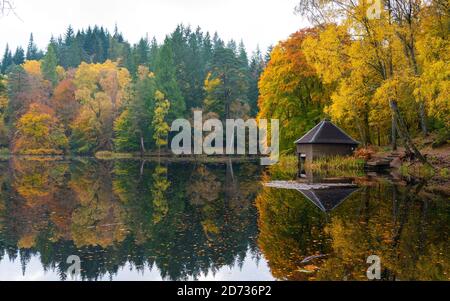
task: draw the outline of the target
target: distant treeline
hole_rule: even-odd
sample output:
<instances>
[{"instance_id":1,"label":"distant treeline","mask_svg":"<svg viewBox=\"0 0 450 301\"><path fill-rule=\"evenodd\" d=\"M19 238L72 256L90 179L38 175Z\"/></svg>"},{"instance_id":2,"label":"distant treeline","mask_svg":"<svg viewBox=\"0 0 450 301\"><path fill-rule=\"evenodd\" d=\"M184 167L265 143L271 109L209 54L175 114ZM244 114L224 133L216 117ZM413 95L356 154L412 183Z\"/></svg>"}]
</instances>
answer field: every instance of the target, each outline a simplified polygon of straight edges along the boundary
<instances>
[{"instance_id":1,"label":"distant treeline","mask_svg":"<svg viewBox=\"0 0 450 301\"><path fill-rule=\"evenodd\" d=\"M280 124L280 149L282 153L293 152L295 141L326 116L364 145L404 146L407 152L425 162L416 139L430 135L432 145L436 148L450 140L450 108L448 95L450 90L449 39L450 18L447 2L442 0L408 2L399 7L398 1L384 1L383 12L375 17L367 14L371 6L366 1L302 1L296 10L309 19L315 27L302 29L279 43L264 56L259 50L249 56L243 43L225 42L218 36L180 25L161 44L146 38L131 46L116 29L112 35L98 26L75 33L70 27L63 38L52 39L44 55L31 39L27 50L17 49L14 54L6 48L1 68L5 76L0 82L0 146L8 146L14 153L38 153L71 152L87 154L99 151L144 152L165 147L169 141L169 125L176 117L192 118L192 109L201 109L207 118L237 118L278 119Z\"/></svg>"},{"instance_id":2,"label":"distant treeline","mask_svg":"<svg viewBox=\"0 0 450 301\"><path fill-rule=\"evenodd\" d=\"M247 52L243 42L238 43L233 40L226 42L216 33L212 34L180 25L159 45L155 39L142 38L136 45L130 45L116 27L112 34L102 27L97 26L76 32L70 26L62 37L52 37L45 52L37 48L32 33L27 48L18 47L13 53L7 45L1 64L0 93L0 147L9 146L13 152L31 154L71 152L90 153L102 150L142 151L167 145L168 125L172 119L181 117L190 118L193 109L202 109L205 113L222 119L234 117L247 118L257 115L258 81L269 55L264 55L257 49L251 56Z\"/></svg>"}]
</instances>

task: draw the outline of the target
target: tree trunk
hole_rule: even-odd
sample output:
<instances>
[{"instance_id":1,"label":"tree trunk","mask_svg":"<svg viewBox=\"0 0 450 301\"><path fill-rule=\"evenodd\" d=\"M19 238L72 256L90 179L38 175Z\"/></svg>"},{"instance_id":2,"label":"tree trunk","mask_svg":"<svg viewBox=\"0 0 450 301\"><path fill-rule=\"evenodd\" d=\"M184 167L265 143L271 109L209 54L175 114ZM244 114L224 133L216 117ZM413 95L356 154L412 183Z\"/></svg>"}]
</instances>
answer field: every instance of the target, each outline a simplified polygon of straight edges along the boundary
<instances>
[{"instance_id":1,"label":"tree trunk","mask_svg":"<svg viewBox=\"0 0 450 301\"><path fill-rule=\"evenodd\" d=\"M411 33L411 39L410 43L407 47L407 49L411 58L411 63L413 67L415 77L419 77L420 75L419 69L416 57L415 45L413 37ZM419 109L420 125L422 130L422 134L425 136L427 135L427 131L426 116L425 107L423 99L419 99Z\"/></svg>"},{"instance_id":2,"label":"tree trunk","mask_svg":"<svg viewBox=\"0 0 450 301\"><path fill-rule=\"evenodd\" d=\"M144 139L142 135L141 135L140 139L141 151L142 156L144 155L146 151L144 143Z\"/></svg>"},{"instance_id":3,"label":"tree trunk","mask_svg":"<svg viewBox=\"0 0 450 301\"><path fill-rule=\"evenodd\" d=\"M144 173L144 169L146 162L146 160L143 160L141 163L140 172L140 176L142 177Z\"/></svg>"},{"instance_id":4,"label":"tree trunk","mask_svg":"<svg viewBox=\"0 0 450 301\"><path fill-rule=\"evenodd\" d=\"M421 125L422 133L424 136L427 136L428 132L427 128L426 119L425 106L423 101L420 101L419 113L420 115L420 121Z\"/></svg>"},{"instance_id":5,"label":"tree trunk","mask_svg":"<svg viewBox=\"0 0 450 301\"><path fill-rule=\"evenodd\" d=\"M393 152L397 150L397 133L396 124L395 115L396 114L392 113L391 122L392 120L391 127L391 140Z\"/></svg>"},{"instance_id":6,"label":"tree trunk","mask_svg":"<svg viewBox=\"0 0 450 301\"><path fill-rule=\"evenodd\" d=\"M381 146L381 137L380 128L378 125L377 130L377 145L380 146Z\"/></svg>"},{"instance_id":7,"label":"tree trunk","mask_svg":"<svg viewBox=\"0 0 450 301\"><path fill-rule=\"evenodd\" d=\"M358 120L356 120L356 124L358 129L361 141L364 147L368 146L367 145L367 143L364 131L363 132L363 127L361 126L361 122Z\"/></svg>"},{"instance_id":8,"label":"tree trunk","mask_svg":"<svg viewBox=\"0 0 450 301\"><path fill-rule=\"evenodd\" d=\"M372 144L371 136L370 133L369 116L368 111L368 107L365 111L364 116L364 127L365 137L366 145L368 145ZM366 106L367 108L367 105Z\"/></svg>"},{"instance_id":9,"label":"tree trunk","mask_svg":"<svg viewBox=\"0 0 450 301\"><path fill-rule=\"evenodd\" d=\"M397 104L397 102L391 99L390 104L391 110L395 120L397 121L398 131L399 134L404 141L406 147L411 148L416 157L417 157L422 163L430 165L429 164L426 159L420 152L414 144L411 139L405 124L400 114Z\"/></svg>"},{"instance_id":10,"label":"tree trunk","mask_svg":"<svg viewBox=\"0 0 450 301\"><path fill-rule=\"evenodd\" d=\"M404 145L406 154L412 154L413 152L410 147L406 140L405 136L404 136L402 131L400 130L400 126L397 118L394 118L395 126L396 126L397 132L400 138Z\"/></svg>"}]
</instances>

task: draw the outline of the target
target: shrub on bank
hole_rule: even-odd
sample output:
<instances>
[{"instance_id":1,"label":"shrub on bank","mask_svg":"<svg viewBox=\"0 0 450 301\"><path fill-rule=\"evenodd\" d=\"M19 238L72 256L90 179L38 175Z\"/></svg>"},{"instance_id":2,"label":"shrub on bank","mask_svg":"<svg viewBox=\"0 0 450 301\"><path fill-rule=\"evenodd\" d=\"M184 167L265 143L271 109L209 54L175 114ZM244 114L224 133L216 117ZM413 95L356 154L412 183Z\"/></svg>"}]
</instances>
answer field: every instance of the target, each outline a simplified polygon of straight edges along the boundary
<instances>
[{"instance_id":1,"label":"shrub on bank","mask_svg":"<svg viewBox=\"0 0 450 301\"><path fill-rule=\"evenodd\" d=\"M100 151L94 154L97 159L105 160L124 159L132 158L133 156L133 154L129 153L119 153L108 151Z\"/></svg>"},{"instance_id":2,"label":"shrub on bank","mask_svg":"<svg viewBox=\"0 0 450 301\"><path fill-rule=\"evenodd\" d=\"M30 149L22 150L17 152L18 155L37 156L59 156L64 154L63 150L51 149L39 148L41 149Z\"/></svg>"},{"instance_id":3,"label":"shrub on bank","mask_svg":"<svg viewBox=\"0 0 450 301\"><path fill-rule=\"evenodd\" d=\"M341 170L342 171L360 171L364 170L365 163L365 159L349 156L345 157L341 156L336 156L334 157L329 157L317 159L312 162L313 163L306 164L306 168L315 171Z\"/></svg>"}]
</instances>

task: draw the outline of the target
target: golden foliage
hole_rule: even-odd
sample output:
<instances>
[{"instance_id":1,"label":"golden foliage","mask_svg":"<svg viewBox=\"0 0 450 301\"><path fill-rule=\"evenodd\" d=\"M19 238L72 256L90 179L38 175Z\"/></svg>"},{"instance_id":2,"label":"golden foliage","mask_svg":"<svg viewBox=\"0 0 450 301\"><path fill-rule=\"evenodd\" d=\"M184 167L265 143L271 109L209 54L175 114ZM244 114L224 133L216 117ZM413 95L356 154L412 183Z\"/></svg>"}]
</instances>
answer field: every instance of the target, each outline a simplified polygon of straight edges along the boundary
<instances>
[{"instance_id":1,"label":"golden foliage","mask_svg":"<svg viewBox=\"0 0 450 301\"><path fill-rule=\"evenodd\" d=\"M32 60L27 60L23 65L24 70L29 74L35 76L42 76L41 69L41 63L40 61Z\"/></svg>"}]
</instances>

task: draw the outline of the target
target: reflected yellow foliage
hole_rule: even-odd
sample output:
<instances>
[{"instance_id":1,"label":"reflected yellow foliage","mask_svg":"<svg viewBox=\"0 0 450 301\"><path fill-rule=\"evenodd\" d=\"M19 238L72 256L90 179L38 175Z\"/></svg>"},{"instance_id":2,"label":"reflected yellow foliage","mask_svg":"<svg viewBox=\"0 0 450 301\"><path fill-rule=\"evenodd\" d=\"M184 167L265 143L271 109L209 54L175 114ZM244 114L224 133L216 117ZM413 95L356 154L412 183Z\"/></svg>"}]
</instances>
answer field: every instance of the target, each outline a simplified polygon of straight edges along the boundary
<instances>
[{"instance_id":1,"label":"reflected yellow foliage","mask_svg":"<svg viewBox=\"0 0 450 301\"><path fill-rule=\"evenodd\" d=\"M168 202L166 198L165 194L167 190L171 184L169 180L168 182L167 175L167 168L158 165L155 169L153 176L153 184L152 191L154 211L153 216L153 223L157 224L162 221L169 211Z\"/></svg>"},{"instance_id":2,"label":"reflected yellow foliage","mask_svg":"<svg viewBox=\"0 0 450 301\"><path fill-rule=\"evenodd\" d=\"M257 198L257 204L259 215L260 235L258 239L259 246L267 259L272 272L278 279L301 280L367 280L366 271L369 266L366 262L369 255L376 255L381 258L382 274L383 279L418 280L449 280L450 265L449 244L446 234L449 230L448 215L448 203L440 197L429 198L426 194L421 194L419 189L404 188L381 182L363 188L330 213L322 212L298 192L279 189L265 188Z\"/></svg>"},{"instance_id":3,"label":"reflected yellow foliage","mask_svg":"<svg viewBox=\"0 0 450 301\"><path fill-rule=\"evenodd\" d=\"M125 213L123 208L118 201L112 192L112 180L109 173L104 173L106 166L99 164L96 166L89 166L81 173L72 178L69 184L75 193L80 204L81 205L72 212L72 220L71 231L74 243L79 247L86 246L94 246L98 245L104 247L110 246L114 243L123 241L126 236L127 230L124 224Z\"/></svg>"}]
</instances>

